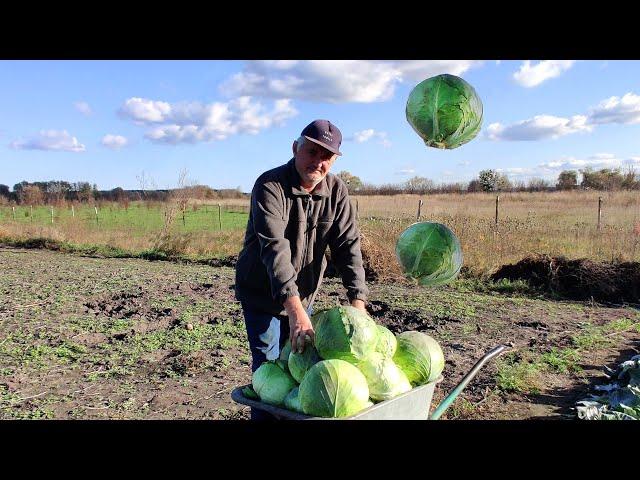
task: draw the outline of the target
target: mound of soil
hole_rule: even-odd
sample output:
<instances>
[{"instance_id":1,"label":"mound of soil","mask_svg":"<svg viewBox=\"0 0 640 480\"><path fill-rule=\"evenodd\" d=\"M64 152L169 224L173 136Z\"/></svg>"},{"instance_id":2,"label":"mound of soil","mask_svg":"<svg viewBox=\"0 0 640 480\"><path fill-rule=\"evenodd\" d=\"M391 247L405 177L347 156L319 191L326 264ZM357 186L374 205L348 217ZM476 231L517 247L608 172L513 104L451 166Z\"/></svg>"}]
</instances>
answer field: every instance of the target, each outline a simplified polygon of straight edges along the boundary
<instances>
[{"instance_id":1,"label":"mound of soil","mask_svg":"<svg viewBox=\"0 0 640 480\"><path fill-rule=\"evenodd\" d=\"M493 280L507 279L512 280L525 280L531 285L545 290L568 299L585 300L592 299L599 302L622 303L640 303L640 262L596 262L586 259L567 260L564 256L554 257L546 255L534 255L525 258L517 263L503 266L491 276Z\"/></svg>"}]
</instances>

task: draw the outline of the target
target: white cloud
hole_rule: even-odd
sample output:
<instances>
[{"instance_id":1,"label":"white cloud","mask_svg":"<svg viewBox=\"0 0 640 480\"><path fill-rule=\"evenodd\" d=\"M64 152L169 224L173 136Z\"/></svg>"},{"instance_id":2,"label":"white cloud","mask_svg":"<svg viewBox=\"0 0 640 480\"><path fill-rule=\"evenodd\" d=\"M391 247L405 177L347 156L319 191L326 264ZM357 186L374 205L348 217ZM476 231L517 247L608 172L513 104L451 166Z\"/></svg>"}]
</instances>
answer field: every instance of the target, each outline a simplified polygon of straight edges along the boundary
<instances>
[{"instance_id":1,"label":"white cloud","mask_svg":"<svg viewBox=\"0 0 640 480\"><path fill-rule=\"evenodd\" d=\"M621 168L624 173L625 167L631 167L637 170L640 166L640 156L634 156L626 158L621 158L609 153L599 153L583 158L578 158L570 156L565 156L543 163L530 167L519 167L497 168L496 171L505 175L513 180L526 181L535 178L541 178L549 181L553 183L557 180L559 173L565 170L573 170L578 171L588 167L597 170L605 168L612 169Z\"/></svg>"},{"instance_id":2,"label":"white cloud","mask_svg":"<svg viewBox=\"0 0 640 480\"><path fill-rule=\"evenodd\" d=\"M593 126L587 123L587 116L576 115L569 118L565 118L548 115L538 115L530 119L524 120L511 125L505 126L499 123L490 124L487 129L487 137L492 140L521 141L525 141L540 140L550 138L555 139L570 134L584 132L589 132L593 130Z\"/></svg>"},{"instance_id":3,"label":"white cloud","mask_svg":"<svg viewBox=\"0 0 640 480\"><path fill-rule=\"evenodd\" d=\"M71 136L66 130L61 131L53 130L41 130L38 135L26 140L18 140L11 143L11 147L17 149L39 150L52 151L82 152L85 151L85 145L79 143L76 137Z\"/></svg>"},{"instance_id":4,"label":"white cloud","mask_svg":"<svg viewBox=\"0 0 640 480\"><path fill-rule=\"evenodd\" d=\"M430 77L445 73L460 76L472 68L481 66L484 62L475 60L406 60L404 61L395 61L391 62L402 74L404 80L413 80L414 82L420 82Z\"/></svg>"},{"instance_id":5,"label":"white cloud","mask_svg":"<svg viewBox=\"0 0 640 480\"><path fill-rule=\"evenodd\" d=\"M601 153L589 156L583 159L569 156L562 157L553 161L541 164L537 167L539 171L549 173L558 173L563 170L577 170L589 167L597 170L605 168L611 169L622 168L626 166L640 166L640 157L635 156L624 159L608 153Z\"/></svg>"},{"instance_id":6,"label":"white cloud","mask_svg":"<svg viewBox=\"0 0 640 480\"><path fill-rule=\"evenodd\" d=\"M591 160L603 160L612 159L616 158L614 154L608 153L597 153L587 157L587 158Z\"/></svg>"},{"instance_id":7,"label":"white cloud","mask_svg":"<svg viewBox=\"0 0 640 480\"><path fill-rule=\"evenodd\" d=\"M216 102L208 104L197 102L184 102L173 104L139 98L128 99L120 110L121 115L132 119L135 123L145 125L160 124L146 133L145 137L154 142L170 144L205 142L224 139L234 134L256 134L265 129L284 124L286 120L298 114L290 99L279 99L273 102L273 107L268 111L263 104L247 96L242 96L227 102Z\"/></svg>"},{"instance_id":8,"label":"white cloud","mask_svg":"<svg viewBox=\"0 0 640 480\"><path fill-rule=\"evenodd\" d=\"M358 143L363 143L368 141L374 138L378 138L378 143L385 147L390 147L391 143L387 137L387 132L381 131L376 131L373 129L366 129L361 131L354 133L354 135L347 138L344 140L350 141L354 141Z\"/></svg>"},{"instance_id":9,"label":"white cloud","mask_svg":"<svg viewBox=\"0 0 640 480\"><path fill-rule=\"evenodd\" d=\"M529 88L537 86L550 79L558 76L572 67L575 61L571 60L557 60L541 61L534 65L530 64L532 62L528 60L523 62L519 70L513 74L514 80L522 86Z\"/></svg>"},{"instance_id":10,"label":"white cloud","mask_svg":"<svg viewBox=\"0 0 640 480\"><path fill-rule=\"evenodd\" d=\"M359 143L362 143L367 141L371 138L372 138L376 130L372 129L367 129L359 132L356 132L353 136L353 140L354 140Z\"/></svg>"},{"instance_id":11,"label":"white cloud","mask_svg":"<svg viewBox=\"0 0 640 480\"><path fill-rule=\"evenodd\" d=\"M466 161L461 161L456 164L459 166L469 166L471 163L471 161L465 160Z\"/></svg>"},{"instance_id":12,"label":"white cloud","mask_svg":"<svg viewBox=\"0 0 640 480\"><path fill-rule=\"evenodd\" d=\"M379 143L384 147L387 148L391 147L392 144L391 141L386 138L382 138Z\"/></svg>"},{"instance_id":13,"label":"white cloud","mask_svg":"<svg viewBox=\"0 0 640 480\"><path fill-rule=\"evenodd\" d=\"M171 105L166 102L155 101L136 97L125 100L125 103L118 112L121 116L131 118L136 124L157 123L164 122L171 112Z\"/></svg>"},{"instance_id":14,"label":"white cloud","mask_svg":"<svg viewBox=\"0 0 640 480\"><path fill-rule=\"evenodd\" d=\"M122 148L128 144L128 140L124 136L108 134L103 137L101 142L103 146L115 150Z\"/></svg>"},{"instance_id":15,"label":"white cloud","mask_svg":"<svg viewBox=\"0 0 640 480\"><path fill-rule=\"evenodd\" d=\"M640 96L630 92L621 97L613 96L600 102L597 106L590 109L587 115L575 115L569 118L558 117L550 115L541 115L506 126L498 122L490 124L485 132L486 138L492 140L525 141L540 140L550 138L555 139L569 134L591 132L597 124L640 124Z\"/></svg>"},{"instance_id":16,"label":"white cloud","mask_svg":"<svg viewBox=\"0 0 640 480\"><path fill-rule=\"evenodd\" d=\"M234 75L225 81L220 87L222 93L229 96L258 96L297 99L316 102L343 103L353 102L360 103L379 102L389 100L393 95L395 87L398 83L408 80L415 83L437 74L446 73L460 75L469 69L483 63L478 61L382 61L344 60L325 60L293 61L252 61L247 63L243 71Z\"/></svg>"},{"instance_id":17,"label":"white cloud","mask_svg":"<svg viewBox=\"0 0 640 480\"><path fill-rule=\"evenodd\" d=\"M402 175L412 175L416 173L416 172L415 168L411 167L406 167L396 171L395 174Z\"/></svg>"},{"instance_id":18,"label":"white cloud","mask_svg":"<svg viewBox=\"0 0 640 480\"><path fill-rule=\"evenodd\" d=\"M628 124L636 124L640 123L640 96L630 92L621 97L613 96L600 102L596 107L592 109L589 115L589 122L596 124L605 124L609 123Z\"/></svg>"},{"instance_id":19,"label":"white cloud","mask_svg":"<svg viewBox=\"0 0 640 480\"><path fill-rule=\"evenodd\" d=\"M77 101L79 102L74 102L74 108L81 113L86 116L90 116L93 112L91 108L87 102L81 101Z\"/></svg>"},{"instance_id":20,"label":"white cloud","mask_svg":"<svg viewBox=\"0 0 640 480\"><path fill-rule=\"evenodd\" d=\"M505 175L510 178L527 177L536 177L536 170L532 168L518 167L510 167L503 169L497 168L496 171Z\"/></svg>"}]
</instances>

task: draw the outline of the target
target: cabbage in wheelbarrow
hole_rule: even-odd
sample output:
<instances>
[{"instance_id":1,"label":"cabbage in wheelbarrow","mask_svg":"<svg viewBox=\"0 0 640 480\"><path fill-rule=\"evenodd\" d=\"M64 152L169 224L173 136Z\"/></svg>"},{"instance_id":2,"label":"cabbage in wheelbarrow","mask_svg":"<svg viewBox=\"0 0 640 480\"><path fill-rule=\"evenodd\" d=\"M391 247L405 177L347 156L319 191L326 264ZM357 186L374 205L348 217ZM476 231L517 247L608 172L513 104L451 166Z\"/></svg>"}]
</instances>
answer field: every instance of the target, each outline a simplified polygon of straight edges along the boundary
<instances>
[{"instance_id":1,"label":"cabbage in wheelbarrow","mask_svg":"<svg viewBox=\"0 0 640 480\"><path fill-rule=\"evenodd\" d=\"M351 306L341 306L317 312L311 319L315 330L316 342L315 346L308 344L303 355L291 353L288 341L278 360L264 363L253 375L253 391L244 391L245 396L256 396L263 402L316 417L335 418L351 416L381 401L389 400L408 391L413 387L432 381L440 375L444 365L444 359L441 348L434 339L421 332L405 332L397 336L381 325L377 325L369 315Z\"/></svg>"}]
</instances>

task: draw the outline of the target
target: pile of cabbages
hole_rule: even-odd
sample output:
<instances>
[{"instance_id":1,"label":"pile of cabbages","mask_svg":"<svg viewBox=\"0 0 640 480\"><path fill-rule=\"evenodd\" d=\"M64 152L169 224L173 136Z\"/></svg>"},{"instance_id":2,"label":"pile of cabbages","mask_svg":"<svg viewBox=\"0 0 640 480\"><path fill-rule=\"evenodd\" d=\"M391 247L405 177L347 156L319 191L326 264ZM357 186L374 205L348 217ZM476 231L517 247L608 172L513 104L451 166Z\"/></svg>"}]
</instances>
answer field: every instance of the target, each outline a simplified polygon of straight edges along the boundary
<instances>
[{"instance_id":1,"label":"pile of cabbages","mask_svg":"<svg viewBox=\"0 0 640 480\"><path fill-rule=\"evenodd\" d=\"M317 312L311 318L315 334L315 342L308 341L302 353L293 352L288 340L281 352L279 359L265 362L253 374L251 387L244 388L243 395L258 399L262 402L312 416L334 418L351 416L379 402L385 401L419 386L437 380L444 367L444 357L441 347L432 337L417 331L408 331L395 335L385 327L376 323L367 313L350 306L341 306Z\"/></svg>"}]
</instances>

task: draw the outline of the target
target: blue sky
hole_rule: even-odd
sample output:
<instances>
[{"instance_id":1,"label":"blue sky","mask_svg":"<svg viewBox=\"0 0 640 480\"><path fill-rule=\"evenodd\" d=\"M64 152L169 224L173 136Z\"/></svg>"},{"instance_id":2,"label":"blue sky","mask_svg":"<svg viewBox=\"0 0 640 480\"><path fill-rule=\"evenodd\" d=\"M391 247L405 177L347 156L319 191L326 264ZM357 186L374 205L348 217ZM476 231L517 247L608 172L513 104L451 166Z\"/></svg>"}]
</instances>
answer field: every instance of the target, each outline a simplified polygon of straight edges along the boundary
<instances>
[{"instance_id":1,"label":"blue sky","mask_svg":"<svg viewBox=\"0 0 640 480\"><path fill-rule=\"evenodd\" d=\"M174 188L182 171L186 171L188 182L250 191L257 175L290 159L292 142L312 119L327 118L343 131L342 155L333 166L334 174L344 169L372 184L401 183L416 175L433 179L436 183L472 180L484 168L498 169L515 181L538 177L554 181L563 169L635 167L640 172L640 61L599 60L563 61L455 61L345 61L0 61L0 184L49 180L88 181L103 189L138 189L143 172L149 187ZM405 104L410 91L419 81L441 73L457 74L473 85L484 104L483 131L472 141L452 151L426 147L405 119Z\"/></svg>"}]
</instances>

